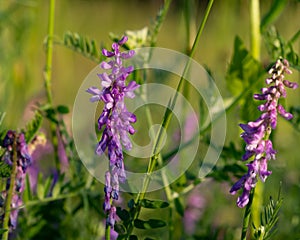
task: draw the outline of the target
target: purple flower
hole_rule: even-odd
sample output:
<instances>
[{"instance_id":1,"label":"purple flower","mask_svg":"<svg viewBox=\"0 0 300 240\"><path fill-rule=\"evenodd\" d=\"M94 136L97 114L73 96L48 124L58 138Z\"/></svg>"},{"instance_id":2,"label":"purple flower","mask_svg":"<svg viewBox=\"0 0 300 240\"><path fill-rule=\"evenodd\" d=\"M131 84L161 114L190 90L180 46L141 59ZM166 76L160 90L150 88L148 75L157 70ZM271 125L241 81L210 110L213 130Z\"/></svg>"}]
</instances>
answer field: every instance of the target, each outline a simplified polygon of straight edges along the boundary
<instances>
[{"instance_id":1,"label":"purple flower","mask_svg":"<svg viewBox=\"0 0 300 240\"><path fill-rule=\"evenodd\" d=\"M5 149L5 152L1 161L5 161L4 162L12 167L13 161L14 151L16 151L17 161L17 166L15 170L16 172L10 174L15 174L15 182L13 192L12 200L10 204L11 205L11 209L9 223L10 230L15 229L17 224L18 210L22 203L21 193L23 192L24 188L24 183L26 175L26 170L30 165L32 161L31 155L29 153L27 145L25 141L25 137L23 133L18 134L14 131L9 130L6 135L3 141L2 145ZM1 197L6 199L7 193L10 187L11 183L10 176L6 183L6 189L1 192ZM1 201L0 206L3 207L4 202ZM14 147L14 142L16 142L15 150Z\"/></svg>"},{"instance_id":2,"label":"purple flower","mask_svg":"<svg viewBox=\"0 0 300 240\"><path fill-rule=\"evenodd\" d=\"M272 129L275 129L277 124L277 119L278 113L287 120L289 120L293 117L291 113L286 112L283 106L278 103L280 98L286 98L286 92L285 87L294 89L298 87L298 84L284 80L284 74L291 74L289 67L288 61L280 58L270 70L269 69L270 78L266 79L266 84L272 85L266 88L261 88L261 94L254 94L254 100L265 101L264 103L258 106L258 110L262 112L261 116L255 121L240 125L244 132L240 135L246 143L245 152L241 160L246 160L253 159L246 165L248 168L248 172L238 181L234 184L230 191L231 194L235 194L239 189L243 189L243 193L237 200L237 205L242 208L248 204L249 200L250 191L255 187L258 177L264 182L271 173L267 168L268 161L275 158L276 151L273 148L273 144L269 139Z\"/></svg>"},{"instance_id":3,"label":"purple flower","mask_svg":"<svg viewBox=\"0 0 300 240\"><path fill-rule=\"evenodd\" d=\"M192 192L188 195L186 203L186 209L185 209L183 218L184 230L188 235L191 235L195 233L197 225L200 219L203 214L206 203L204 198L201 193L201 189L199 188L199 184L198 187L194 188Z\"/></svg>"},{"instance_id":4,"label":"purple flower","mask_svg":"<svg viewBox=\"0 0 300 240\"><path fill-rule=\"evenodd\" d=\"M113 199L118 201L119 195L119 182L124 182L126 178L123 159L123 147L128 150L132 149L132 145L129 136L135 133L135 130L131 124L136 122L136 116L127 110L124 101L125 97L134 98L134 92L139 86L135 81L131 81L126 86L126 80L129 75L134 70L133 66L125 67L123 65L123 60L130 58L136 53L132 50L125 53L121 52L120 47L129 39L125 36L118 42L112 44L112 51L105 49L102 50L102 54L108 58L112 58L112 60L100 63L100 67L106 71L103 73L97 75L101 81L101 90L95 87L91 87L86 91L93 95L90 99L91 102L100 101L104 102L104 108L98 120L98 129L100 130L104 127L102 136L96 148L96 154L101 155L107 151L109 162L109 171L106 172L105 181L105 198L103 207L107 214L107 224L113 227L115 222L115 207L111 204Z\"/></svg>"}]
</instances>

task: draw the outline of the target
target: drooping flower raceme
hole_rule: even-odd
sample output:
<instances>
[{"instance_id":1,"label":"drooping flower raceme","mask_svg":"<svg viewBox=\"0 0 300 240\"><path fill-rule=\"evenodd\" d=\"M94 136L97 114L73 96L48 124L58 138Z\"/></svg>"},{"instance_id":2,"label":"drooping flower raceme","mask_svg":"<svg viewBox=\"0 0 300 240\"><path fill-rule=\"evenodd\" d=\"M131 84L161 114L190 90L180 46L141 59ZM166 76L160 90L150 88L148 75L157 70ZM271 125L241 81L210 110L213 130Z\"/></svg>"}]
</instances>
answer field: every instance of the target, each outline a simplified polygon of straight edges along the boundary
<instances>
[{"instance_id":1,"label":"drooping flower raceme","mask_svg":"<svg viewBox=\"0 0 300 240\"><path fill-rule=\"evenodd\" d=\"M241 159L245 161L251 159L252 161L246 165L248 168L248 172L237 182L233 186L230 191L231 194L235 194L239 189L243 189L243 194L237 198L237 205L242 208L248 204L250 192L255 186L258 180L258 177L264 182L271 173L268 169L267 165L268 161L275 158L276 151L273 148L272 142L269 138L272 130L276 128L277 122L277 117L278 113L287 120L290 120L293 116L285 110L283 106L279 104L279 98L286 98L286 87L294 89L298 87L297 83L290 82L284 79L284 74L291 74L288 61L280 58L269 71L271 77L266 79L266 84L271 86L261 89L261 94L254 94L254 100L266 101L264 103L258 106L258 110L262 112L261 116L256 121L245 124L240 124L240 126L244 131L241 135L246 144L245 153Z\"/></svg>"},{"instance_id":2,"label":"drooping flower raceme","mask_svg":"<svg viewBox=\"0 0 300 240\"><path fill-rule=\"evenodd\" d=\"M25 141L25 137L23 133L19 134L13 131L9 130L6 135L3 141L2 145L5 150L5 152L1 160L12 168L15 154L16 158L16 165L15 172L12 172L10 176L15 175L15 179L14 186L12 194L12 200L10 204L11 208L9 223L10 230L15 229L17 224L18 211L19 207L23 204L21 194L23 192L24 188L26 173L27 168L31 165L31 157L28 151L27 145ZM11 177L8 177L6 185L6 189L1 192L1 196L0 207L3 207L5 203L4 199L7 199L7 195L10 188L11 181ZM16 143L14 148L14 142Z\"/></svg>"},{"instance_id":3,"label":"drooping flower raceme","mask_svg":"<svg viewBox=\"0 0 300 240\"><path fill-rule=\"evenodd\" d=\"M113 227L115 222L116 208L112 204L112 199L117 200L119 196L119 182L124 182L126 178L124 167L122 146L129 151L132 145L128 134L134 134L135 130L131 124L136 122L136 116L127 110L124 101L124 97L134 98L134 93L132 92L140 86L135 81L131 81L126 85L126 80L129 75L134 70L133 66L127 67L123 66L123 60L130 58L136 53L132 50L125 52L120 52L120 47L129 39L125 36L118 42L112 44L112 52L105 49L102 50L102 54L108 58L113 59L109 61L103 61L100 65L101 69L108 70L98 75L101 81L102 89L99 89L95 87L91 87L86 91L93 95L90 100L91 102L100 101L104 102L104 108L98 120L98 127L100 131L103 127L104 128L101 139L96 148L96 154L101 155L107 150L109 161L109 171L106 172L105 179L106 184L104 191L105 191L104 210L108 213L107 224Z\"/></svg>"}]
</instances>

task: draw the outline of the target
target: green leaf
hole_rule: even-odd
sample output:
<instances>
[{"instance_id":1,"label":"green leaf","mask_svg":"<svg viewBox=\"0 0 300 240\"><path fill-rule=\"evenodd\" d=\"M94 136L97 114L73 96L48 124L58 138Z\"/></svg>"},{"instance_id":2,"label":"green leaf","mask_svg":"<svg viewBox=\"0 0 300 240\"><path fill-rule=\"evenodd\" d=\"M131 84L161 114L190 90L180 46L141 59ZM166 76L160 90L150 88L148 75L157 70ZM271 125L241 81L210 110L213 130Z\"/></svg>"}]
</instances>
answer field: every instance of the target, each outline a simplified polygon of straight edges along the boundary
<instances>
[{"instance_id":1,"label":"green leaf","mask_svg":"<svg viewBox=\"0 0 300 240\"><path fill-rule=\"evenodd\" d=\"M53 188L51 193L52 197L56 198L61 192L62 190L63 181L64 181L65 174L61 174L59 177L59 178L55 184Z\"/></svg>"},{"instance_id":2,"label":"green leaf","mask_svg":"<svg viewBox=\"0 0 300 240\"><path fill-rule=\"evenodd\" d=\"M117 222L114 226L114 230L117 232L118 232L119 235L125 235L127 232L126 227L122 224L118 222L118 224Z\"/></svg>"},{"instance_id":3,"label":"green leaf","mask_svg":"<svg viewBox=\"0 0 300 240\"><path fill-rule=\"evenodd\" d=\"M92 60L92 61L99 62L105 58L103 56L99 54L97 45L95 40L89 40L89 38L80 35L80 34L68 31L64 33L63 40L62 44L66 47L71 49L76 52Z\"/></svg>"},{"instance_id":4,"label":"green leaf","mask_svg":"<svg viewBox=\"0 0 300 240\"><path fill-rule=\"evenodd\" d=\"M138 219L137 218L134 222L134 226L137 228L142 229L151 229L165 227L167 224L166 225L165 221L158 219L150 219L146 221Z\"/></svg>"},{"instance_id":5,"label":"green leaf","mask_svg":"<svg viewBox=\"0 0 300 240\"><path fill-rule=\"evenodd\" d=\"M294 106L290 108L289 111L293 116L293 118L289 121L288 122L292 124L295 129L300 132L300 106Z\"/></svg>"},{"instance_id":6,"label":"green leaf","mask_svg":"<svg viewBox=\"0 0 300 240\"><path fill-rule=\"evenodd\" d=\"M279 189L278 200L274 201L271 196L269 203L265 206L263 211L261 214L261 225L258 227L253 226L254 230L254 236L258 239L265 239L263 240L271 239L275 233L276 229L275 226L278 221L278 217L279 211L283 201L281 197L280 196L280 190Z\"/></svg>"},{"instance_id":7,"label":"green leaf","mask_svg":"<svg viewBox=\"0 0 300 240\"><path fill-rule=\"evenodd\" d=\"M44 182L42 173L40 173L38 174L37 189L37 195L38 199L42 200L48 196L52 181L52 178L50 177L48 177Z\"/></svg>"},{"instance_id":8,"label":"green leaf","mask_svg":"<svg viewBox=\"0 0 300 240\"><path fill-rule=\"evenodd\" d=\"M43 118L41 114L37 111L36 110L33 119L25 126L25 130L23 130L25 133L25 138L27 143L31 142L39 130L42 124Z\"/></svg>"},{"instance_id":9,"label":"green leaf","mask_svg":"<svg viewBox=\"0 0 300 240\"><path fill-rule=\"evenodd\" d=\"M25 186L26 186L23 193L23 201L26 203L31 200L32 200L32 194L31 190L30 185L29 175L27 173L26 175L25 182Z\"/></svg>"},{"instance_id":10,"label":"green leaf","mask_svg":"<svg viewBox=\"0 0 300 240\"><path fill-rule=\"evenodd\" d=\"M9 230L7 229L0 229L0 234L2 234L7 231Z\"/></svg>"},{"instance_id":11,"label":"green leaf","mask_svg":"<svg viewBox=\"0 0 300 240\"><path fill-rule=\"evenodd\" d=\"M261 24L261 31L263 31L266 27L274 22L280 15L283 11L287 3L287 1L285 0L274 0L270 8L270 9L265 15L262 19Z\"/></svg>"},{"instance_id":12,"label":"green leaf","mask_svg":"<svg viewBox=\"0 0 300 240\"><path fill-rule=\"evenodd\" d=\"M58 107L57 105L57 112L61 114L65 114L69 113L69 108L68 107L63 105L59 105Z\"/></svg>"},{"instance_id":13,"label":"green leaf","mask_svg":"<svg viewBox=\"0 0 300 240\"><path fill-rule=\"evenodd\" d=\"M43 198L44 200L44 191L43 178L42 173L40 173L38 174L37 185L37 195L38 199L42 200Z\"/></svg>"},{"instance_id":14,"label":"green leaf","mask_svg":"<svg viewBox=\"0 0 300 240\"><path fill-rule=\"evenodd\" d=\"M126 221L130 219L130 215L128 211L124 209L122 209L119 207L117 207L117 211L116 212L118 216L122 221Z\"/></svg>"},{"instance_id":15,"label":"green leaf","mask_svg":"<svg viewBox=\"0 0 300 240\"><path fill-rule=\"evenodd\" d=\"M10 177L12 168L9 165L2 161L0 161L0 178L5 178Z\"/></svg>"},{"instance_id":16,"label":"green leaf","mask_svg":"<svg viewBox=\"0 0 300 240\"><path fill-rule=\"evenodd\" d=\"M135 205L134 199L130 199L128 202L128 204L127 204L129 209L133 209Z\"/></svg>"},{"instance_id":17,"label":"green leaf","mask_svg":"<svg viewBox=\"0 0 300 240\"><path fill-rule=\"evenodd\" d=\"M169 204L170 203L159 200L154 200L144 199L141 201L141 205L142 207L152 209L165 208L169 206Z\"/></svg>"},{"instance_id":18,"label":"green leaf","mask_svg":"<svg viewBox=\"0 0 300 240\"><path fill-rule=\"evenodd\" d=\"M45 199L48 195L49 195L52 181L52 177L48 177L45 182L44 185L44 195L43 193Z\"/></svg>"},{"instance_id":19,"label":"green leaf","mask_svg":"<svg viewBox=\"0 0 300 240\"><path fill-rule=\"evenodd\" d=\"M299 55L297 51L295 51L293 46L299 38L300 36L300 30L299 30L294 34L290 40L286 41L280 34L274 26L270 26L270 27L266 29L263 33L263 38L265 42L268 52L274 62L278 59L279 56L283 57L289 61L291 67L299 71L300 71L300 64Z\"/></svg>"},{"instance_id":20,"label":"green leaf","mask_svg":"<svg viewBox=\"0 0 300 240\"><path fill-rule=\"evenodd\" d=\"M135 235L130 235L129 238L129 240L138 240L138 237Z\"/></svg>"},{"instance_id":21,"label":"green leaf","mask_svg":"<svg viewBox=\"0 0 300 240\"><path fill-rule=\"evenodd\" d=\"M176 211L179 215L183 217L184 215L184 206L182 202L182 199L178 197L179 198L175 198L174 201Z\"/></svg>"},{"instance_id":22,"label":"green leaf","mask_svg":"<svg viewBox=\"0 0 300 240\"><path fill-rule=\"evenodd\" d=\"M258 91L262 87L264 82L262 76L266 73L261 64L261 63L254 59L250 52L246 48L242 40L238 37L236 37L234 43L234 52L229 66L226 75L226 83L230 92L231 92L233 96L238 97L244 90L249 89L245 94L242 99L239 103L241 107L241 118L245 120L249 120L249 118L255 118L259 113L255 104L252 97L254 93Z\"/></svg>"},{"instance_id":23,"label":"green leaf","mask_svg":"<svg viewBox=\"0 0 300 240\"><path fill-rule=\"evenodd\" d=\"M236 37L234 43L234 51L228 70L226 74L226 82L228 87L230 91L234 96L238 96L241 92L241 91L255 83L257 81L259 81L261 76L265 71L262 66L258 61L254 59L250 53L246 48L242 40L238 37Z\"/></svg>"}]
</instances>

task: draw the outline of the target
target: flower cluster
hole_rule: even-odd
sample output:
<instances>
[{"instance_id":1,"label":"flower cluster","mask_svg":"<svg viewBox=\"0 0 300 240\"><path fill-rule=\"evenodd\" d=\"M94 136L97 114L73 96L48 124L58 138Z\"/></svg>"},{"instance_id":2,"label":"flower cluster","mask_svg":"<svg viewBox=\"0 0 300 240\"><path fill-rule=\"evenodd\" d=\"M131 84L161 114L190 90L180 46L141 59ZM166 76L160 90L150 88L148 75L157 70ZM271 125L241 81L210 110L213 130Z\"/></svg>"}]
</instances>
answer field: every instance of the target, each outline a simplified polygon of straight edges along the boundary
<instances>
[{"instance_id":1,"label":"flower cluster","mask_svg":"<svg viewBox=\"0 0 300 240\"><path fill-rule=\"evenodd\" d=\"M16 132L9 130L6 135L3 141L2 145L6 150L1 161L5 162L8 165L12 167L14 159L14 154L16 154L16 167L15 172L12 172L10 176L15 175L15 180L14 187L11 204L11 210L10 214L9 225L11 229L15 229L17 224L18 209L22 204L22 199L20 195L24 189L24 183L26 175L26 171L28 167L31 163L31 157L28 151L27 145L25 141L24 133L17 134ZM11 178L8 178L6 186L6 190L2 191L1 194L2 199L6 199L8 193L9 187L10 189ZM1 207L3 207L4 201L1 201ZM16 153L13 152L16 151Z\"/></svg>"},{"instance_id":2,"label":"flower cluster","mask_svg":"<svg viewBox=\"0 0 300 240\"><path fill-rule=\"evenodd\" d=\"M111 71L109 73L105 72L98 75L101 81L102 88L101 90L95 87L88 88L87 92L93 95L90 100L91 102L100 101L104 102L104 108L98 120L98 126L99 130L104 127L103 133L101 139L97 145L96 152L98 155L102 155L107 150L110 163L109 171L106 172L105 181L106 179L104 209L108 213L107 224L113 227L115 222L116 208L112 204L112 199L117 200L119 196L119 182L124 182L126 178L124 167L122 145L128 150L130 150L132 146L128 133L133 135L135 131L131 124L136 121L136 116L127 110L124 101L125 97L133 98L136 95L132 92L140 86L134 81L129 82L127 86L125 80L134 69L133 66L125 67L124 68L122 60L130 58L136 53L132 50L125 52L120 52L120 47L129 39L125 36L118 42L112 44L112 52L105 49L102 50L102 54L107 57L113 59L109 62L104 61L99 65L102 69Z\"/></svg>"},{"instance_id":3,"label":"flower cluster","mask_svg":"<svg viewBox=\"0 0 300 240\"><path fill-rule=\"evenodd\" d=\"M268 171L267 165L268 161L275 158L276 151L273 148L272 142L269 138L272 130L276 128L277 122L277 117L278 113L287 120L289 120L293 117L291 113L286 112L283 106L279 104L279 100L281 97L286 98L286 87L294 89L298 87L297 83L290 82L284 79L284 74L291 74L288 61L280 58L269 71L271 77L266 79L266 84L271 86L261 89L261 94L255 94L254 99L264 101L264 103L258 106L258 110L262 112L261 116L256 121L245 124L240 124L240 126L244 131L241 135L246 144L245 153L242 158L243 161L251 159L253 160L249 163L245 165L248 167L248 172L237 182L233 186L230 191L234 195L239 189L243 188L243 193L237 200L237 205L242 208L248 204L250 192L255 186L258 180L258 176L264 182L271 173L271 171Z\"/></svg>"}]
</instances>

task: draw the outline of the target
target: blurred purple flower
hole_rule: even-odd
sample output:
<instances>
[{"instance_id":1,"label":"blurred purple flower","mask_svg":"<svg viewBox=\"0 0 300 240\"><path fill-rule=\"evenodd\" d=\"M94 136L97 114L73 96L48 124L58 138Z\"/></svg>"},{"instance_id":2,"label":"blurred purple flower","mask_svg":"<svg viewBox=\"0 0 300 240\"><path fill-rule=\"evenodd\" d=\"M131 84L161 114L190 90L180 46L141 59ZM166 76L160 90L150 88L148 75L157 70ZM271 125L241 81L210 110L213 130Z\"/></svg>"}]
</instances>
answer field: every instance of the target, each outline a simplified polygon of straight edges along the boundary
<instances>
[{"instance_id":1,"label":"blurred purple flower","mask_svg":"<svg viewBox=\"0 0 300 240\"><path fill-rule=\"evenodd\" d=\"M6 135L4 139L2 145L4 149L5 147L5 152L1 161L5 161L4 162L12 167L13 161L14 151L16 151L17 161L17 165L16 172L11 174L15 174L15 184L11 204L11 209L9 223L10 230L15 229L17 224L17 220L19 208L22 204L22 200L21 195L24 189L24 184L26 173L27 168L31 165L32 159L25 141L25 137L23 133L18 134L14 131L9 130ZM1 192L1 196L4 200L7 196L7 193L10 187L11 182L9 177L6 183L6 189ZM0 207L4 207L4 201L0 201ZM16 150L13 146L16 140Z\"/></svg>"},{"instance_id":2,"label":"blurred purple flower","mask_svg":"<svg viewBox=\"0 0 300 240\"><path fill-rule=\"evenodd\" d=\"M194 234L196 229L197 223L201 217L203 213L203 210L205 206L205 200L200 191L198 186L198 188L196 188L188 195L186 205L187 206L184 212L184 215L183 220L185 232L189 235L190 235Z\"/></svg>"},{"instance_id":3,"label":"blurred purple flower","mask_svg":"<svg viewBox=\"0 0 300 240\"><path fill-rule=\"evenodd\" d=\"M246 144L245 153L242 158L243 161L248 160L253 157L252 161L246 165L248 168L248 172L238 181L234 184L230 191L231 194L235 194L239 189L243 188L243 193L237 200L237 205L242 208L248 204L250 191L254 188L258 180L258 177L264 182L271 173L272 172L267 170L267 162L272 159L275 159L276 152L273 148L272 140L268 140L272 130L276 128L277 122L277 117L278 113L287 120L289 120L293 117L291 113L286 112L283 106L278 103L278 102L281 97L286 98L286 92L285 87L294 89L298 87L298 84L284 80L284 74L291 74L288 61L284 59L279 59L271 69L269 70L270 78L266 79L266 85L274 84L266 88L261 88L261 94L254 94L254 99L266 102L258 106L258 110L262 112L261 116L256 121L245 124L240 124L240 126L244 131L241 135Z\"/></svg>"},{"instance_id":4,"label":"blurred purple flower","mask_svg":"<svg viewBox=\"0 0 300 240\"><path fill-rule=\"evenodd\" d=\"M104 127L102 136L96 148L96 154L101 155L107 150L110 163L109 171L106 174L105 178L106 182L105 191L104 210L108 213L107 223L113 227L115 222L115 207L111 205L113 199L118 201L119 195L119 181L124 182L126 178L123 159L123 153L122 146L129 151L132 147L128 134L134 134L135 130L131 124L137 121L134 114L128 111L125 105L124 100L125 97L132 98L136 95L132 92L140 86L134 81L129 82L127 86L125 80L134 69L133 66L125 67L123 65L123 60L132 57L135 53L132 49L126 53L120 52L120 47L129 39L125 36L118 42L112 44L112 52L105 49L102 50L102 54L109 58L113 58L113 60L106 62L105 61L100 64L100 67L105 70L109 70L110 73L105 72L98 75L101 81L102 88L101 90L95 87L91 87L86 91L93 95L90 99L91 102L100 101L104 102L104 108L98 120L98 127L100 131Z\"/></svg>"},{"instance_id":5,"label":"blurred purple flower","mask_svg":"<svg viewBox=\"0 0 300 240\"><path fill-rule=\"evenodd\" d=\"M40 164L39 160L44 156L53 152L53 148L50 142L46 140L46 136L42 133L38 133L35 137L28 145L28 150L30 154L32 157L32 162L31 166L27 169L27 172L29 177L30 187L32 191L35 191L36 189L37 180L39 172L41 172Z\"/></svg>"}]
</instances>

